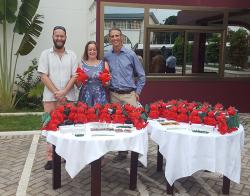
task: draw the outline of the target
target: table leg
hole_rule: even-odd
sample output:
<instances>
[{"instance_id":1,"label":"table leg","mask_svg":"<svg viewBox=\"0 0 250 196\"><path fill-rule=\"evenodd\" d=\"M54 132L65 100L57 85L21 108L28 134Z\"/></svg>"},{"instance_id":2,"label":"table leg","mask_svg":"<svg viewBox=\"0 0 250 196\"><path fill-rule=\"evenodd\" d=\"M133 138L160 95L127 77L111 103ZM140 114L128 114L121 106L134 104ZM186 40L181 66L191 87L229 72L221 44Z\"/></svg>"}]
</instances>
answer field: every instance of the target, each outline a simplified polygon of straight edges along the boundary
<instances>
[{"instance_id":1,"label":"table leg","mask_svg":"<svg viewBox=\"0 0 250 196\"><path fill-rule=\"evenodd\" d=\"M91 163L91 196L101 196L101 158L100 158L96 160Z\"/></svg>"},{"instance_id":2,"label":"table leg","mask_svg":"<svg viewBox=\"0 0 250 196\"><path fill-rule=\"evenodd\" d=\"M159 146L158 144L157 158L157 171L162 171L163 163L163 156L159 151Z\"/></svg>"},{"instance_id":3,"label":"table leg","mask_svg":"<svg viewBox=\"0 0 250 196\"><path fill-rule=\"evenodd\" d=\"M137 186L137 174L138 158L138 153L136 152L131 151L131 157L130 172L130 190L135 190Z\"/></svg>"},{"instance_id":4,"label":"table leg","mask_svg":"<svg viewBox=\"0 0 250 196\"><path fill-rule=\"evenodd\" d=\"M53 189L56 189L61 187L61 158L55 151L55 146L53 145L52 144L53 148L53 172L52 177Z\"/></svg>"},{"instance_id":5,"label":"table leg","mask_svg":"<svg viewBox=\"0 0 250 196\"><path fill-rule=\"evenodd\" d=\"M223 184L222 193L228 195L230 190L230 179L225 176L223 176Z\"/></svg>"},{"instance_id":6,"label":"table leg","mask_svg":"<svg viewBox=\"0 0 250 196\"><path fill-rule=\"evenodd\" d=\"M167 180L167 194L169 195L173 195L174 183L171 187L170 185Z\"/></svg>"}]
</instances>

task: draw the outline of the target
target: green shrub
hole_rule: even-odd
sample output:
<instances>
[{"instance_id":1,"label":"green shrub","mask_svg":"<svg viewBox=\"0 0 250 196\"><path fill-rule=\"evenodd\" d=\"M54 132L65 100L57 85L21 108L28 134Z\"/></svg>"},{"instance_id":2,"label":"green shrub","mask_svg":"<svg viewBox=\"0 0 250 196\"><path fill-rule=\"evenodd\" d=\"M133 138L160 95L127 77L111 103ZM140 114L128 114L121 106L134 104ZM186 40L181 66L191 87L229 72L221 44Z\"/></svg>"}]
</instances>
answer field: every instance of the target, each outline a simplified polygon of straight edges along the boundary
<instances>
[{"instance_id":1,"label":"green shrub","mask_svg":"<svg viewBox=\"0 0 250 196\"><path fill-rule=\"evenodd\" d=\"M37 64L37 59L33 59L32 61L32 65L29 66L27 70L21 75L17 74L17 80L15 83L17 87L17 99L16 108L31 108L36 110L40 110L42 106L42 98L43 84L41 84L39 77L35 75L36 74L38 65Z\"/></svg>"},{"instance_id":2,"label":"green shrub","mask_svg":"<svg viewBox=\"0 0 250 196\"><path fill-rule=\"evenodd\" d=\"M231 65L236 67L243 68L247 66L248 50L248 40L247 35L248 37L247 31L241 28L236 31L229 31L229 40L230 44L229 53L229 60Z\"/></svg>"}]
</instances>

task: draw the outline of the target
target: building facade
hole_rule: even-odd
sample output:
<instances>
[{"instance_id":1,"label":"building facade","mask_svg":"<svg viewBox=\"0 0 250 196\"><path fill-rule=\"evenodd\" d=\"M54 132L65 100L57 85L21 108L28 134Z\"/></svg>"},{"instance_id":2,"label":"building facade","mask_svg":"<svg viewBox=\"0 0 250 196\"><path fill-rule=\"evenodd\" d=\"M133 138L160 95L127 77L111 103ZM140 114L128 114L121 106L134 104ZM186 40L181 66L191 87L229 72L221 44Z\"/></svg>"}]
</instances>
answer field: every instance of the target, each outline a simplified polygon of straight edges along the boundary
<instances>
[{"instance_id":1,"label":"building facade","mask_svg":"<svg viewBox=\"0 0 250 196\"><path fill-rule=\"evenodd\" d=\"M101 49L104 43L105 31L104 25L106 10L110 9L123 10L134 13L138 10L142 10L144 14L143 35L139 38L143 40L143 57L147 80L146 85L141 96L142 102L146 103L154 101L158 99L183 99L200 101L202 102L207 101L213 104L218 102L223 103L226 107L232 105L236 106L241 112L250 112L250 106L248 102L250 95L246 95L246 91L250 86L249 67L247 67L247 54L244 49L239 47L231 51L232 47L227 52L227 47L228 37L232 36L229 30L229 26L233 26L239 28L243 28L242 32L249 32L250 6L250 2L231 0L224 1L208 0L204 1L192 0L183 1L171 0L155 0L154 2L147 0L139 0L135 1L129 0L120 1L116 0L99 0L97 3L97 39ZM153 54L152 53L152 47L154 43L165 45L170 45L174 44L173 49L177 58L177 70L175 74L158 73L151 72ZM149 13L153 11L163 13L165 18L158 24L150 24L149 19ZM245 34L244 42L237 44L244 46L247 41L247 34ZM240 57L244 54L244 62L240 63ZM233 61L232 58L238 58L238 62ZM102 49L101 53L105 52Z\"/></svg>"},{"instance_id":2,"label":"building facade","mask_svg":"<svg viewBox=\"0 0 250 196\"><path fill-rule=\"evenodd\" d=\"M67 38L66 47L76 52L80 61L86 42L90 40L96 40L101 50L101 55L103 55L107 41L107 30L112 26L116 25L121 28L126 36L125 42L129 44L133 47L138 43L139 47L143 53L144 66L147 77L146 85L141 95L142 103L146 103L160 99L168 99L177 98L200 101L207 101L212 103L221 102L226 106L233 105L240 109L241 112L250 112L250 104L247 103L250 98L249 93L245 93L250 86L250 79L247 68L239 70L235 69L231 69L230 65L227 61L227 56L231 57L226 48L228 34L229 36L228 26L238 26L243 27L248 30L250 29L250 1L225 0L221 1L215 0L187 0L183 1L171 0L157 0L153 1L147 0L119 0L76 0L72 2L64 0L42 0L40 3L37 13L44 15L44 21L43 30L36 47L29 55L19 58L17 69L18 73L22 73L30 65L33 58L39 58L40 54L44 49L52 47L52 30L54 26L59 25L65 26L67 30ZM179 46L175 50L178 57L178 65L176 74L156 73L152 73L150 68L152 64L153 55L152 50L156 45L161 47L165 46L172 49L174 46L174 42L179 42ZM206 45L208 42L212 43L216 43L217 58L213 58L213 62L207 61L209 51ZM160 16L164 16L164 18L156 22L154 17L150 13ZM127 10L128 15L119 13L119 11L124 9ZM109 11L113 9L118 10L118 13ZM210 41L214 37L217 41Z\"/></svg>"},{"instance_id":3,"label":"building facade","mask_svg":"<svg viewBox=\"0 0 250 196\"><path fill-rule=\"evenodd\" d=\"M66 48L73 50L77 55L79 61L83 53L84 47L88 40L96 40L96 1L92 0L76 0L72 1L62 0L52 0L54 1L46 0L41 0L37 12L38 13L44 16L43 22L44 20L43 29L41 35L37 41L37 45L34 49L29 55L18 58L17 73L21 73L26 70L31 63L32 59L39 58L40 54L44 49L49 48L53 46L52 35L52 31L53 27L57 25L61 25L65 27L67 31L67 35Z\"/></svg>"}]
</instances>

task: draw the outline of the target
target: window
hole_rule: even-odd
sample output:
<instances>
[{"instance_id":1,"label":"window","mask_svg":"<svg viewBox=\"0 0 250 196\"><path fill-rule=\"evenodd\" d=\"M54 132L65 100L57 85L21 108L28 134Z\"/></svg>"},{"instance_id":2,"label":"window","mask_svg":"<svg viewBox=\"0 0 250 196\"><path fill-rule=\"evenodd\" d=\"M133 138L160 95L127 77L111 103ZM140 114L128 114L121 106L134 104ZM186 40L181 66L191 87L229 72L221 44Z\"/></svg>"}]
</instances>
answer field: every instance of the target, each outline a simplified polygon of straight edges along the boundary
<instances>
[{"instance_id":1,"label":"window","mask_svg":"<svg viewBox=\"0 0 250 196\"><path fill-rule=\"evenodd\" d=\"M221 50L222 34L220 33L216 33L210 32L212 33L202 32L187 32L187 36L185 52L186 53L185 64L185 69L184 73L185 75L194 74L211 74L218 75L219 73L220 60Z\"/></svg>"},{"instance_id":2,"label":"window","mask_svg":"<svg viewBox=\"0 0 250 196\"><path fill-rule=\"evenodd\" d=\"M113 21L109 20L105 20L104 25L105 23L104 28L106 29L110 29L113 25Z\"/></svg>"},{"instance_id":3,"label":"window","mask_svg":"<svg viewBox=\"0 0 250 196\"><path fill-rule=\"evenodd\" d=\"M183 49L184 43L184 32L157 30L154 30L150 31L149 45L148 62L148 68L147 70L149 74L163 74L170 73L168 69L169 68L174 69L174 71L171 71L171 75L172 74L182 74L183 60L184 56L183 53L184 47ZM169 65L168 67L167 64L168 60L169 62L170 60ZM174 46L178 47L175 51Z\"/></svg>"},{"instance_id":4,"label":"window","mask_svg":"<svg viewBox=\"0 0 250 196\"><path fill-rule=\"evenodd\" d=\"M151 7L147 4L138 4L142 7L135 7L139 5L132 3L130 8L129 4L119 6L110 6L104 5L104 35L105 39L104 46L107 46L107 40L106 36L109 29L115 26L121 29L124 35L124 43L125 47L136 49L144 59L146 75L150 76L173 77L171 76L214 77L250 77L250 14L249 9L229 9L198 7L192 7L163 5L159 5L160 10L155 5ZM163 64L167 65L167 59L170 55L170 51L176 59L175 73L165 73Z\"/></svg>"},{"instance_id":5,"label":"window","mask_svg":"<svg viewBox=\"0 0 250 196\"><path fill-rule=\"evenodd\" d=\"M148 62L148 67L147 69L149 74L155 74L157 73L175 75L192 75L203 74L210 75L212 74L218 77L219 71L221 50L222 34L221 32L203 32L198 30L193 32L185 30L179 31L168 31L154 29L150 30Z\"/></svg>"},{"instance_id":6,"label":"window","mask_svg":"<svg viewBox=\"0 0 250 196\"><path fill-rule=\"evenodd\" d=\"M123 42L125 47L132 48L136 48L140 49L142 48L144 33L144 28L143 24L144 18L144 8L121 7L112 6L104 6L104 35L103 33L104 39L104 51L105 51L111 48L108 37L108 32L110 28L115 27L120 28L124 36L123 37Z\"/></svg>"},{"instance_id":7,"label":"window","mask_svg":"<svg viewBox=\"0 0 250 196\"><path fill-rule=\"evenodd\" d=\"M229 25L228 30L226 46L225 52L226 50L225 61L225 66L224 77L250 77L250 31L245 28L237 26L230 26Z\"/></svg>"},{"instance_id":8,"label":"window","mask_svg":"<svg viewBox=\"0 0 250 196\"><path fill-rule=\"evenodd\" d=\"M152 24L165 25L178 25L205 26L221 26L222 24L224 13L221 11L195 10L167 9L150 9L149 20L154 20L154 16L158 21L158 22L159 23L155 22Z\"/></svg>"}]
</instances>

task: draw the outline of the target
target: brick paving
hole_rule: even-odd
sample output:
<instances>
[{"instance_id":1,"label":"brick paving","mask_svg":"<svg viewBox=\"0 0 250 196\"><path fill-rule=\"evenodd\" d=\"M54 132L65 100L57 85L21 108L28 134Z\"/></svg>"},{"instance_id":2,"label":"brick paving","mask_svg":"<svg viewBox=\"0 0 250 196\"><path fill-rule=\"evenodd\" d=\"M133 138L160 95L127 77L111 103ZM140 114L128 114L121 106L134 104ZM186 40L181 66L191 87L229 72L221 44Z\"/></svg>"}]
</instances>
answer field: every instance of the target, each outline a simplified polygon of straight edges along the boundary
<instances>
[{"instance_id":1,"label":"brick paving","mask_svg":"<svg viewBox=\"0 0 250 196\"><path fill-rule=\"evenodd\" d=\"M111 162L116 153L109 153L105 155L104 162L102 169L102 196L166 196L166 190L164 172L156 172L156 157L157 147L155 143L149 140L148 163L148 168L138 168L138 184L136 192L129 190L129 159L121 164ZM44 138L40 137L29 181L26 196L60 195L65 196L71 195L75 196L79 195L90 196L90 165L85 168L72 180L64 169L64 163L62 163L62 188L55 190L52 189L52 171L45 171L43 167L45 163L45 142ZM2 136L0 133L0 196L15 195L17 188L30 147L34 135L12 136ZM177 180L175 184L174 194L184 196L208 196L221 195L222 181L222 174L199 171L191 176ZM242 162L241 181L239 185L231 181L230 195L235 196L250 196L250 114L240 114L240 118L245 130L245 145L242 154Z\"/></svg>"},{"instance_id":2,"label":"brick paving","mask_svg":"<svg viewBox=\"0 0 250 196\"><path fill-rule=\"evenodd\" d=\"M0 195L2 196L15 195L17 190L18 183L27 157L33 136L31 135L27 136L23 135L25 136L1 136L0 139Z\"/></svg>"}]
</instances>

